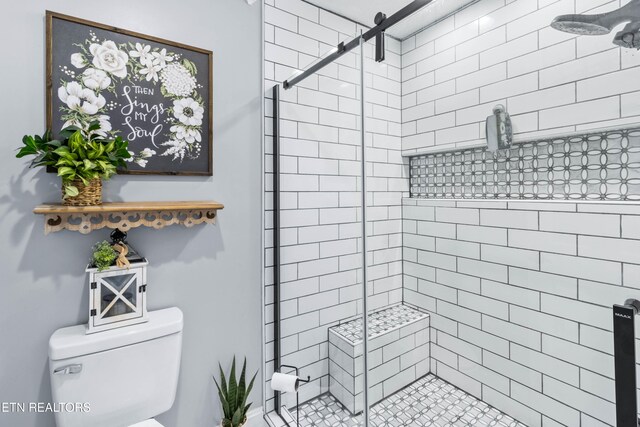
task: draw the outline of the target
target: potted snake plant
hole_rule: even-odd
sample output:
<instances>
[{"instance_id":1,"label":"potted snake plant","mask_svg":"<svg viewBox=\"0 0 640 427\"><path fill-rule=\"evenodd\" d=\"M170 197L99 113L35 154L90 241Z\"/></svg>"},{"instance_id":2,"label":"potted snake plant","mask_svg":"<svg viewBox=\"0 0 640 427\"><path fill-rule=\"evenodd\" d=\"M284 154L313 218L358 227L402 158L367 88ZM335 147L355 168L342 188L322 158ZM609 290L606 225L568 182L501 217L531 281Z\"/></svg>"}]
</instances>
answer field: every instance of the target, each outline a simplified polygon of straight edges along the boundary
<instances>
[{"instance_id":1,"label":"potted snake plant","mask_svg":"<svg viewBox=\"0 0 640 427\"><path fill-rule=\"evenodd\" d=\"M247 403L247 399L253 387L257 372L256 372L247 387L246 378L246 358L245 358L240 376L236 381L236 361L234 356L230 373L228 376L229 381L227 383L227 378L220 364L219 366L220 372L220 383L214 378L223 412L222 427L239 427L244 425L247 421L247 412L253 403Z\"/></svg>"},{"instance_id":2,"label":"potted snake plant","mask_svg":"<svg viewBox=\"0 0 640 427\"><path fill-rule=\"evenodd\" d=\"M65 205L81 206L100 205L102 201L102 179L106 180L116 174L118 168L126 168L126 159L132 157L128 149L128 143L119 136L112 139L107 139L106 134L100 130L100 123L97 121L90 124L86 130L75 126L69 126L61 130L58 140L54 138L51 131L47 130L43 136L35 136L25 135L22 140L23 144L16 155L17 159L30 155L35 157L29 166L34 167L43 166L56 171L58 176L62 178L62 198Z\"/></svg>"}]
</instances>

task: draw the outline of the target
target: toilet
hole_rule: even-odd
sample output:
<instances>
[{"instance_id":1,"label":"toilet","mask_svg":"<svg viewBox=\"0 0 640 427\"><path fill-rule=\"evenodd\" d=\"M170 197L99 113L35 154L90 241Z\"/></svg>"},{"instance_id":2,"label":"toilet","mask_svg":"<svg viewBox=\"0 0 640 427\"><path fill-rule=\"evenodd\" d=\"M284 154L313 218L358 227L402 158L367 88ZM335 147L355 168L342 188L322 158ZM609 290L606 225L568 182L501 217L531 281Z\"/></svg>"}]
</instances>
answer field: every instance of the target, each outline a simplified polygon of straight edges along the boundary
<instances>
[{"instance_id":1,"label":"toilet","mask_svg":"<svg viewBox=\"0 0 640 427\"><path fill-rule=\"evenodd\" d=\"M86 334L86 324L59 329L51 336L49 344L49 363L52 393L52 402L62 408L66 405L70 410L56 411L56 423L58 427L162 427L154 418L172 408L175 398L180 368L183 322L183 315L180 309L176 307L150 312L148 322L93 334Z\"/></svg>"}]
</instances>

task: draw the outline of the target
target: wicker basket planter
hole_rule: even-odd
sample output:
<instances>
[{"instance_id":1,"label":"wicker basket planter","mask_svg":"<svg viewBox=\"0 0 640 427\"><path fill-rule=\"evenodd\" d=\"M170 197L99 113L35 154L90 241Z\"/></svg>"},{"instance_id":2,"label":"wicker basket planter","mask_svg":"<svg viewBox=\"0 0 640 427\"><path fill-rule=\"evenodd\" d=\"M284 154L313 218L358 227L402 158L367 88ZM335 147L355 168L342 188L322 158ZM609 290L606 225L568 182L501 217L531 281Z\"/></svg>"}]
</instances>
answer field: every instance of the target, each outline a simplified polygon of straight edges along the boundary
<instances>
[{"instance_id":1,"label":"wicker basket planter","mask_svg":"<svg viewBox=\"0 0 640 427\"><path fill-rule=\"evenodd\" d=\"M79 193L77 196L63 198L63 204L69 206L93 206L102 204L102 179L97 178L90 181L88 185L85 185L82 180L78 179L72 181L72 185L78 189ZM62 193L64 197L64 187L63 186Z\"/></svg>"}]
</instances>

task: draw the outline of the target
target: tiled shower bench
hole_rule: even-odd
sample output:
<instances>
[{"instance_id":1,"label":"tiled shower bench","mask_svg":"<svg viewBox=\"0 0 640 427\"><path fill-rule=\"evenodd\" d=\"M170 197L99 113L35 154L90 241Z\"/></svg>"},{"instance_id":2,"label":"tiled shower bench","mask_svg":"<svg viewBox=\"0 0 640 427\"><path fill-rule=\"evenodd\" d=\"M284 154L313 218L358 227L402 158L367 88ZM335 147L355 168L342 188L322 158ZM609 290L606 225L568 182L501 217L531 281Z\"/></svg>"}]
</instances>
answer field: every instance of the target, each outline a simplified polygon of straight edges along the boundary
<instances>
[{"instance_id":1,"label":"tiled shower bench","mask_svg":"<svg viewBox=\"0 0 640 427\"><path fill-rule=\"evenodd\" d=\"M429 372L429 315L407 305L397 304L369 314L369 370L370 404L380 401L412 383ZM363 393L363 346L362 319L357 319L329 328L329 372L330 376L329 391L339 402L353 414L359 414L364 408Z\"/></svg>"}]
</instances>

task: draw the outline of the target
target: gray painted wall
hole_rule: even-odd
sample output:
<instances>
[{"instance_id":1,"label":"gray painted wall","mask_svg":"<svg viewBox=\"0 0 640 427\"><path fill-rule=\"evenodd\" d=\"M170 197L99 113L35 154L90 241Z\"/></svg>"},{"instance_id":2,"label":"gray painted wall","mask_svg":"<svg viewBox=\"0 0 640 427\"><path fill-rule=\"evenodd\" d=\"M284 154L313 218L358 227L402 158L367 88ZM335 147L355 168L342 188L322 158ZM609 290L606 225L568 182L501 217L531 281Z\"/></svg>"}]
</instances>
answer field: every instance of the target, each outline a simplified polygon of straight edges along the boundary
<instances>
[{"instance_id":1,"label":"gray painted wall","mask_svg":"<svg viewBox=\"0 0 640 427\"><path fill-rule=\"evenodd\" d=\"M88 294L84 269L91 245L109 234L104 229L89 235L67 232L43 236L43 219L30 212L39 203L59 200L59 181L42 171L26 171L23 162L12 157L23 133L41 132L44 125L44 11L48 9L210 49L214 51L214 176L210 178L168 177L117 177L106 184L106 201L215 199L227 205L216 226L201 226L190 229L175 226L162 230L139 229L130 232L130 240L149 260L149 309L179 306L185 314L182 370L177 399L172 410L158 419L167 426L206 426L218 423L220 410L210 377L219 360L227 366L233 353L249 356L251 371L260 368L261 316L260 236L261 232L261 155L260 151L261 95L261 16L259 3L250 8L243 0L187 0L179 2L164 0L114 0L107 2L68 0L36 0L5 5L0 22L0 38L12 44L3 51L0 70L0 91L5 99L0 105L0 124L4 132L0 153L0 256L3 275L0 286L0 402L49 401L50 395L47 361L47 342L54 329L87 321ZM55 425L51 414L0 415L0 425L49 427ZM260 406L262 390L259 385L250 397Z\"/></svg>"}]
</instances>

